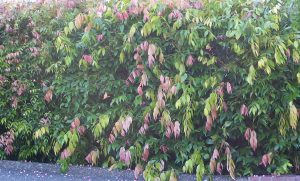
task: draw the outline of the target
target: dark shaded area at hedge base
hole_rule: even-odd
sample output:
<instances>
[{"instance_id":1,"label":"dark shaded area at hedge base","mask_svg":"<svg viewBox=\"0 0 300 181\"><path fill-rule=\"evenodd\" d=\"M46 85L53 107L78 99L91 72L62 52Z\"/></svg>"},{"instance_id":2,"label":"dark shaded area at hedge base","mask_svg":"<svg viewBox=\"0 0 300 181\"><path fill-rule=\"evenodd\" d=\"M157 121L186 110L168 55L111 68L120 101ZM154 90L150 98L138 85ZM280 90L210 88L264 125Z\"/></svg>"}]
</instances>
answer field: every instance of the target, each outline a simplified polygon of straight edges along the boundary
<instances>
[{"instance_id":1,"label":"dark shaded area at hedge base","mask_svg":"<svg viewBox=\"0 0 300 181\"><path fill-rule=\"evenodd\" d=\"M10 180L8 181L29 180L42 180L46 181L51 180L63 181L68 180L99 180L112 181L116 180L121 181L130 180L134 180L134 176L133 171L129 170L125 170L121 171L117 170L110 171L106 169L96 167L80 166L71 166L68 173L64 174L60 172L60 168L58 164L37 163L31 162L24 162L10 161L2 160L0 163L0 180L3 181ZM270 176L261 176L257 177L239 178L236 180L241 181L247 181L245 180L254 181L259 181L257 180L266 181L282 181L286 180L291 181L296 181L300 180L300 175L290 175L286 176L274 177ZM191 181L196 180L195 175L181 174L178 179L184 181ZM215 181L227 181L232 180L227 176L214 176L213 179ZM140 176L139 180L143 180L142 176ZM204 180L208 180L208 178L204 178Z\"/></svg>"}]
</instances>

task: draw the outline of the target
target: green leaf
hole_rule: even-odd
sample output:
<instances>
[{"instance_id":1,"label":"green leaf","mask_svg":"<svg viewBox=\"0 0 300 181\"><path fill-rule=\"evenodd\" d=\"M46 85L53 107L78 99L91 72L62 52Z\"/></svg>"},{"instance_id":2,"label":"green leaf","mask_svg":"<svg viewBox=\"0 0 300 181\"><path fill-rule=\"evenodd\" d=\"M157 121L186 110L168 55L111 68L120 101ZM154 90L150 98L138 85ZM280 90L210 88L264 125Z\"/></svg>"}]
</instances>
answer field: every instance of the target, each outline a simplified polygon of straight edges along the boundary
<instances>
[{"instance_id":1,"label":"green leaf","mask_svg":"<svg viewBox=\"0 0 300 181\"><path fill-rule=\"evenodd\" d=\"M251 65L249 69L249 72L247 77L246 80L250 85L253 85L253 80L255 80L256 74L256 73L255 69L253 65Z\"/></svg>"},{"instance_id":2,"label":"green leaf","mask_svg":"<svg viewBox=\"0 0 300 181\"><path fill-rule=\"evenodd\" d=\"M203 163L202 163L198 165L196 169L196 180L198 181L202 181L203 180L203 176L205 172L205 168Z\"/></svg>"},{"instance_id":3,"label":"green leaf","mask_svg":"<svg viewBox=\"0 0 300 181\"><path fill-rule=\"evenodd\" d=\"M120 63L123 63L125 59L125 53L122 51L120 54L119 61L120 59Z\"/></svg>"},{"instance_id":4,"label":"green leaf","mask_svg":"<svg viewBox=\"0 0 300 181\"><path fill-rule=\"evenodd\" d=\"M100 115L99 118L99 119L102 129L106 128L109 122L109 116L105 114L104 115Z\"/></svg>"}]
</instances>

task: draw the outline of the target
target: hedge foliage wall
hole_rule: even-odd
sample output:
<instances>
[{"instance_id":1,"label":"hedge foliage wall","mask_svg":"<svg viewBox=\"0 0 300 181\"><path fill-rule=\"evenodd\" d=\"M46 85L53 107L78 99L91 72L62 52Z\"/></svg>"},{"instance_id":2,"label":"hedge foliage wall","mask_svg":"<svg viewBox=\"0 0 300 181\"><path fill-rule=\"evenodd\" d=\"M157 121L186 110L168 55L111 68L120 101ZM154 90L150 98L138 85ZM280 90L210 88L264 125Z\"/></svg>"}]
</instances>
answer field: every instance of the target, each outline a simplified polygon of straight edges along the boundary
<instances>
[{"instance_id":1,"label":"hedge foliage wall","mask_svg":"<svg viewBox=\"0 0 300 181\"><path fill-rule=\"evenodd\" d=\"M85 1L43 1L15 6L3 3L0 8L0 158L62 163L62 171L66 171L69 164L89 164L113 168L133 168L137 178L140 173L147 180L176 180L176 175L181 172L196 173L198 181L203 175L228 174L232 177L257 174L277 174L300 173L300 127L298 123L300 103L300 30L299 1L264 0L260 1L244 0L190 1L152 0L148 1L126 0L105 2Z\"/></svg>"}]
</instances>

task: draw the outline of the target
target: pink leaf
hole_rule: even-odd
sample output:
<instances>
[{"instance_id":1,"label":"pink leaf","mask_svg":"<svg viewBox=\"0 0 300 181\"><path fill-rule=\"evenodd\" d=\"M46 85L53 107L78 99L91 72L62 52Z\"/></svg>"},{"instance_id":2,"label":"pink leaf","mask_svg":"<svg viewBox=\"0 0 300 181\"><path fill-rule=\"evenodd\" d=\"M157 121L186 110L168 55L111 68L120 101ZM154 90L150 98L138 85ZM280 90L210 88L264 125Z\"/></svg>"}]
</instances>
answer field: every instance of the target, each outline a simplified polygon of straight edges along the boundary
<instances>
[{"instance_id":1,"label":"pink leaf","mask_svg":"<svg viewBox=\"0 0 300 181\"><path fill-rule=\"evenodd\" d=\"M257 146L257 140L256 133L253 129L251 132L250 143L251 146L254 151L256 150Z\"/></svg>"},{"instance_id":2,"label":"pink leaf","mask_svg":"<svg viewBox=\"0 0 300 181\"><path fill-rule=\"evenodd\" d=\"M171 20L174 18L174 13L172 12L168 15L168 19Z\"/></svg>"},{"instance_id":3,"label":"pink leaf","mask_svg":"<svg viewBox=\"0 0 300 181\"><path fill-rule=\"evenodd\" d=\"M160 160L160 169L159 169L161 173L164 169L165 167L165 162L162 160Z\"/></svg>"},{"instance_id":4,"label":"pink leaf","mask_svg":"<svg viewBox=\"0 0 300 181\"><path fill-rule=\"evenodd\" d=\"M262 159L260 164L263 164L265 168L268 164L269 162L269 159L268 154L266 154L262 156Z\"/></svg>"},{"instance_id":5,"label":"pink leaf","mask_svg":"<svg viewBox=\"0 0 300 181\"><path fill-rule=\"evenodd\" d=\"M217 171L221 176L223 168L223 164L219 162L218 164L217 162Z\"/></svg>"},{"instance_id":6,"label":"pink leaf","mask_svg":"<svg viewBox=\"0 0 300 181\"><path fill-rule=\"evenodd\" d=\"M137 72L135 71L132 72L133 79L135 79L137 76Z\"/></svg>"},{"instance_id":7,"label":"pink leaf","mask_svg":"<svg viewBox=\"0 0 300 181\"><path fill-rule=\"evenodd\" d=\"M156 49L155 45L154 44L150 44L148 48L148 55L151 56L155 55Z\"/></svg>"},{"instance_id":8,"label":"pink leaf","mask_svg":"<svg viewBox=\"0 0 300 181\"><path fill-rule=\"evenodd\" d=\"M158 116L159 112L159 109L156 107L155 107L153 112L153 116L154 120L156 120Z\"/></svg>"},{"instance_id":9,"label":"pink leaf","mask_svg":"<svg viewBox=\"0 0 300 181\"><path fill-rule=\"evenodd\" d=\"M219 153L217 149L215 148L213 152L212 158L215 159L217 159L219 157Z\"/></svg>"},{"instance_id":10,"label":"pink leaf","mask_svg":"<svg viewBox=\"0 0 300 181\"><path fill-rule=\"evenodd\" d=\"M240 111L241 115L246 116L248 115L248 107L244 104L243 104L240 109Z\"/></svg>"},{"instance_id":11,"label":"pink leaf","mask_svg":"<svg viewBox=\"0 0 300 181\"><path fill-rule=\"evenodd\" d=\"M140 84L142 87L147 85L148 81L148 77L146 73L144 72L141 78Z\"/></svg>"},{"instance_id":12,"label":"pink leaf","mask_svg":"<svg viewBox=\"0 0 300 181\"><path fill-rule=\"evenodd\" d=\"M148 130L148 126L149 128L148 123L144 123L144 125L140 128L139 133L141 134L145 134L146 130Z\"/></svg>"},{"instance_id":13,"label":"pink leaf","mask_svg":"<svg viewBox=\"0 0 300 181\"><path fill-rule=\"evenodd\" d=\"M192 66L194 62L194 59L192 55L189 55L186 61L186 65L188 66Z\"/></svg>"},{"instance_id":14,"label":"pink leaf","mask_svg":"<svg viewBox=\"0 0 300 181\"><path fill-rule=\"evenodd\" d=\"M78 127L80 125L80 121L79 118L76 117L74 120L75 127Z\"/></svg>"},{"instance_id":15,"label":"pink leaf","mask_svg":"<svg viewBox=\"0 0 300 181\"><path fill-rule=\"evenodd\" d=\"M172 95L176 95L177 91L177 90L176 86L173 85L170 90L170 92Z\"/></svg>"},{"instance_id":16,"label":"pink leaf","mask_svg":"<svg viewBox=\"0 0 300 181\"><path fill-rule=\"evenodd\" d=\"M170 139L172 132L170 127L168 127L165 133L167 138Z\"/></svg>"},{"instance_id":17,"label":"pink leaf","mask_svg":"<svg viewBox=\"0 0 300 181\"><path fill-rule=\"evenodd\" d=\"M76 7L76 6L75 2L71 0L72 1L67 1L66 6L68 9L72 9Z\"/></svg>"},{"instance_id":18,"label":"pink leaf","mask_svg":"<svg viewBox=\"0 0 300 181\"><path fill-rule=\"evenodd\" d=\"M232 93L232 87L230 83L228 82L226 83L227 93L230 94Z\"/></svg>"},{"instance_id":19,"label":"pink leaf","mask_svg":"<svg viewBox=\"0 0 300 181\"><path fill-rule=\"evenodd\" d=\"M216 169L216 163L215 159L210 159L210 169L211 173L214 173Z\"/></svg>"},{"instance_id":20,"label":"pink leaf","mask_svg":"<svg viewBox=\"0 0 300 181\"><path fill-rule=\"evenodd\" d=\"M226 156L227 155L231 155L231 152L229 147L227 146L225 149Z\"/></svg>"},{"instance_id":21,"label":"pink leaf","mask_svg":"<svg viewBox=\"0 0 300 181\"><path fill-rule=\"evenodd\" d=\"M126 134L126 133L122 128L121 135L123 138Z\"/></svg>"},{"instance_id":22,"label":"pink leaf","mask_svg":"<svg viewBox=\"0 0 300 181\"><path fill-rule=\"evenodd\" d=\"M216 106L212 106L211 111L212 120L215 120L217 117L217 113Z\"/></svg>"},{"instance_id":23,"label":"pink leaf","mask_svg":"<svg viewBox=\"0 0 300 181\"><path fill-rule=\"evenodd\" d=\"M207 116L206 126L205 127L206 131L211 131L212 123L212 117L211 116Z\"/></svg>"},{"instance_id":24,"label":"pink leaf","mask_svg":"<svg viewBox=\"0 0 300 181\"><path fill-rule=\"evenodd\" d=\"M33 32L32 33L33 37L38 41L39 41L41 37L39 33L35 31Z\"/></svg>"},{"instance_id":25,"label":"pink leaf","mask_svg":"<svg viewBox=\"0 0 300 181\"><path fill-rule=\"evenodd\" d=\"M126 152L124 147L121 147L120 149L119 156L121 161L125 161L126 156Z\"/></svg>"},{"instance_id":26,"label":"pink leaf","mask_svg":"<svg viewBox=\"0 0 300 181\"><path fill-rule=\"evenodd\" d=\"M4 150L7 155L10 155L13 151L13 146L9 144L8 146L7 144Z\"/></svg>"},{"instance_id":27,"label":"pink leaf","mask_svg":"<svg viewBox=\"0 0 300 181\"><path fill-rule=\"evenodd\" d=\"M197 1L193 3L193 7L196 9L201 9L203 6L202 2L200 1L201 2Z\"/></svg>"},{"instance_id":28,"label":"pink leaf","mask_svg":"<svg viewBox=\"0 0 300 181\"><path fill-rule=\"evenodd\" d=\"M136 6L132 6L128 7L128 14L131 15L137 15L139 12L139 8Z\"/></svg>"},{"instance_id":29,"label":"pink leaf","mask_svg":"<svg viewBox=\"0 0 300 181\"><path fill-rule=\"evenodd\" d=\"M125 143L127 143L125 144L129 146L130 145L130 141L128 140L127 139Z\"/></svg>"},{"instance_id":30,"label":"pink leaf","mask_svg":"<svg viewBox=\"0 0 300 181\"><path fill-rule=\"evenodd\" d=\"M286 55L289 59L291 54L289 49L288 48L285 52ZM297 61L296 63L298 63Z\"/></svg>"},{"instance_id":31,"label":"pink leaf","mask_svg":"<svg viewBox=\"0 0 300 181\"><path fill-rule=\"evenodd\" d=\"M92 64L93 60L92 56L90 55L83 55L83 60L89 64Z\"/></svg>"},{"instance_id":32,"label":"pink leaf","mask_svg":"<svg viewBox=\"0 0 300 181\"><path fill-rule=\"evenodd\" d=\"M164 16L164 12L163 11L159 11L157 14L157 16L161 16L160 17Z\"/></svg>"},{"instance_id":33,"label":"pink leaf","mask_svg":"<svg viewBox=\"0 0 300 181\"><path fill-rule=\"evenodd\" d=\"M146 162L148 160L149 152L149 146L147 143L144 148L144 150L142 156L142 160Z\"/></svg>"},{"instance_id":34,"label":"pink leaf","mask_svg":"<svg viewBox=\"0 0 300 181\"><path fill-rule=\"evenodd\" d=\"M110 97L106 91L103 96L103 100L110 98Z\"/></svg>"},{"instance_id":35,"label":"pink leaf","mask_svg":"<svg viewBox=\"0 0 300 181\"><path fill-rule=\"evenodd\" d=\"M143 11L144 14L143 19L144 22L148 21L150 17L149 16L149 12L147 8L146 7Z\"/></svg>"},{"instance_id":36,"label":"pink leaf","mask_svg":"<svg viewBox=\"0 0 300 181\"><path fill-rule=\"evenodd\" d=\"M131 0L130 4L131 2L131 5L136 6L138 6L138 0Z\"/></svg>"},{"instance_id":37,"label":"pink leaf","mask_svg":"<svg viewBox=\"0 0 300 181\"><path fill-rule=\"evenodd\" d=\"M224 100L222 103L222 106L225 112L229 111L228 110L228 107L226 102Z\"/></svg>"},{"instance_id":38,"label":"pink leaf","mask_svg":"<svg viewBox=\"0 0 300 181\"><path fill-rule=\"evenodd\" d=\"M180 134L180 124L177 120L174 125L174 129L173 130L175 139L176 138L178 138Z\"/></svg>"},{"instance_id":39,"label":"pink leaf","mask_svg":"<svg viewBox=\"0 0 300 181\"><path fill-rule=\"evenodd\" d=\"M143 91L141 86L138 86L137 91L140 96L144 95L143 94Z\"/></svg>"},{"instance_id":40,"label":"pink leaf","mask_svg":"<svg viewBox=\"0 0 300 181\"><path fill-rule=\"evenodd\" d=\"M110 134L109 137L109 142L112 143L115 141L115 136L112 134Z\"/></svg>"},{"instance_id":41,"label":"pink leaf","mask_svg":"<svg viewBox=\"0 0 300 181\"><path fill-rule=\"evenodd\" d=\"M71 157L71 153L66 149L64 149L61 154L61 159L65 159L69 157L70 155Z\"/></svg>"},{"instance_id":42,"label":"pink leaf","mask_svg":"<svg viewBox=\"0 0 300 181\"><path fill-rule=\"evenodd\" d=\"M130 77L129 75L128 80L132 83L134 83L134 78L132 74L130 74Z\"/></svg>"},{"instance_id":43,"label":"pink leaf","mask_svg":"<svg viewBox=\"0 0 300 181\"><path fill-rule=\"evenodd\" d=\"M164 108L165 106L165 102L163 98L163 93L160 89L158 92L157 99L159 108Z\"/></svg>"},{"instance_id":44,"label":"pink leaf","mask_svg":"<svg viewBox=\"0 0 300 181\"><path fill-rule=\"evenodd\" d=\"M131 154L129 150L127 150L125 154L125 161L124 159L125 164L129 166L131 159Z\"/></svg>"},{"instance_id":45,"label":"pink leaf","mask_svg":"<svg viewBox=\"0 0 300 181\"><path fill-rule=\"evenodd\" d=\"M138 77L142 74L141 73L139 69L135 69L135 71L134 71L137 77Z\"/></svg>"},{"instance_id":46,"label":"pink leaf","mask_svg":"<svg viewBox=\"0 0 300 181\"><path fill-rule=\"evenodd\" d=\"M144 70L144 66L142 64L138 64L137 66L137 70L138 69L142 71Z\"/></svg>"},{"instance_id":47,"label":"pink leaf","mask_svg":"<svg viewBox=\"0 0 300 181\"><path fill-rule=\"evenodd\" d=\"M123 11L122 17L123 15L123 20L129 19L128 18L129 16L126 10L124 13Z\"/></svg>"},{"instance_id":48,"label":"pink leaf","mask_svg":"<svg viewBox=\"0 0 300 181\"><path fill-rule=\"evenodd\" d=\"M137 181L139 175L142 173L143 169L142 165L138 164L137 164L134 171L134 176Z\"/></svg>"},{"instance_id":49,"label":"pink leaf","mask_svg":"<svg viewBox=\"0 0 300 181\"><path fill-rule=\"evenodd\" d=\"M97 34L96 38L98 42L102 41L104 39L104 35L102 34L98 35Z\"/></svg>"},{"instance_id":50,"label":"pink leaf","mask_svg":"<svg viewBox=\"0 0 300 181\"><path fill-rule=\"evenodd\" d=\"M216 89L216 93L220 96L223 96L224 94L223 87L220 87Z\"/></svg>"},{"instance_id":51,"label":"pink leaf","mask_svg":"<svg viewBox=\"0 0 300 181\"><path fill-rule=\"evenodd\" d=\"M145 130L143 126L139 129L139 134L145 135L143 134L145 134Z\"/></svg>"},{"instance_id":52,"label":"pink leaf","mask_svg":"<svg viewBox=\"0 0 300 181\"><path fill-rule=\"evenodd\" d=\"M163 75L162 76L161 74L160 79L161 84L163 84L165 79Z\"/></svg>"},{"instance_id":53,"label":"pink leaf","mask_svg":"<svg viewBox=\"0 0 300 181\"><path fill-rule=\"evenodd\" d=\"M14 96L12 98L12 102L11 106L14 108L16 108L18 104L19 100L18 97Z\"/></svg>"},{"instance_id":54,"label":"pink leaf","mask_svg":"<svg viewBox=\"0 0 300 181\"><path fill-rule=\"evenodd\" d=\"M271 164L271 157L272 153L271 152L267 154L264 154L262 157L261 163L259 164L263 164L266 168L267 165Z\"/></svg>"},{"instance_id":55,"label":"pink leaf","mask_svg":"<svg viewBox=\"0 0 300 181\"><path fill-rule=\"evenodd\" d=\"M165 153L170 149L165 145L161 145L160 148L160 150L164 153Z\"/></svg>"},{"instance_id":56,"label":"pink leaf","mask_svg":"<svg viewBox=\"0 0 300 181\"><path fill-rule=\"evenodd\" d=\"M26 86L24 84L20 84L19 87L18 92L17 90L17 95L19 95L19 96L23 94L23 93L26 89Z\"/></svg>"},{"instance_id":57,"label":"pink leaf","mask_svg":"<svg viewBox=\"0 0 300 181\"><path fill-rule=\"evenodd\" d=\"M85 158L85 159L90 165L92 162L92 156L90 152Z\"/></svg>"},{"instance_id":58,"label":"pink leaf","mask_svg":"<svg viewBox=\"0 0 300 181\"><path fill-rule=\"evenodd\" d=\"M0 86L4 85L4 84L7 80L8 79L4 76L1 76L0 74Z\"/></svg>"},{"instance_id":59,"label":"pink leaf","mask_svg":"<svg viewBox=\"0 0 300 181\"><path fill-rule=\"evenodd\" d=\"M167 138L170 139L171 136L173 132L174 128L174 125L171 121L169 124L168 122L166 133L165 133Z\"/></svg>"},{"instance_id":60,"label":"pink leaf","mask_svg":"<svg viewBox=\"0 0 300 181\"><path fill-rule=\"evenodd\" d=\"M50 123L50 121L48 117L46 118L42 118L40 119L40 123L46 125Z\"/></svg>"},{"instance_id":61,"label":"pink leaf","mask_svg":"<svg viewBox=\"0 0 300 181\"><path fill-rule=\"evenodd\" d=\"M247 128L244 134L244 137L248 142L250 138L251 129L249 128Z\"/></svg>"},{"instance_id":62,"label":"pink leaf","mask_svg":"<svg viewBox=\"0 0 300 181\"><path fill-rule=\"evenodd\" d=\"M84 126L79 126L77 129L77 130L79 134L79 135L83 135L85 133L86 129Z\"/></svg>"},{"instance_id":63,"label":"pink leaf","mask_svg":"<svg viewBox=\"0 0 300 181\"><path fill-rule=\"evenodd\" d=\"M151 114L147 113L144 118L144 122L145 124L149 124L150 120L150 115Z\"/></svg>"},{"instance_id":64,"label":"pink leaf","mask_svg":"<svg viewBox=\"0 0 300 181\"><path fill-rule=\"evenodd\" d=\"M155 60L153 56L154 55L148 55L148 66L151 68L155 62Z\"/></svg>"},{"instance_id":65,"label":"pink leaf","mask_svg":"<svg viewBox=\"0 0 300 181\"><path fill-rule=\"evenodd\" d=\"M148 130L149 127L147 123L144 123L144 126L143 126L145 130Z\"/></svg>"},{"instance_id":66,"label":"pink leaf","mask_svg":"<svg viewBox=\"0 0 300 181\"><path fill-rule=\"evenodd\" d=\"M71 126L71 131L72 131L80 125L80 120L77 118L76 118L72 121Z\"/></svg>"},{"instance_id":67,"label":"pink leaf","mask_svg":"<svg viewBox=\"0 0 300 181\"><path fill-rule=\"evenodd\" d=\"M101 3L100 4L97 9L97 15L101 17L102 17L102 15L107 9L108 8L104 5L106 4Z\"/></svg>"},{"instance_id":68,"label":"pink leaf","mask_svg":"<svg viewBox=\"0 0 300 181\"><path fill-rule=\"evenodd\" d=\"M129 116L127 116L125 120L122 124L122 126L124 133L124 137L126 132L127 133L132 122L132 118Z\"/></svg>"},{"instance_id":69,"label":"pink leaf","mask_svg":"<svg viewBox=\"0 0 300 181\"><path fill-rule=\"evenodd\" d=\"M127 79L125 82L126 86L130 86L130 83Z\"/></svg>"},{"instance_id":70,"label":"pink leaf","mask_svg":"<svg viewBox=\"0 0 300 181\"><path fill-rule=\"evenodd\" d=\"M118 12L116 14L117 19L118 19L122 21L123 20L123 16L122 13Z\"/></svg>"},{"instance_id":71,"label":"pink leaf","mask_svg":"<svg viewBox=\"0 0 300 181\"><path fill-rule=\"evenodd\" d=\"M162 80L164 81L161 81L161 86L164 92L167 92L169 89L171 85L171 82L169 77L165 77L162 79L160 76L160 80Z\"/></svg>"},{"instance_id":72,"label":"pink leaf","mask_svg":"<svg viewBox=\"0 0 300 181\"><path fill-rule=\"evenodd\" d=\"M182 19L183 15L182 14L179 10L173 10L169 15L168 17L170 20L175 19L175 20L180 19Z\"/></svg>"},{"instance_id":73,"label":"pink leaf","mask_svg":"<svg viewBox=\"0 0 300 181\"><path fill-rule=\"evenodd\" d=\"M135 55L134 53L134 60L138 61L136 62L141 62L142 60L142 58L140 54L136 53Z\"/></svg>"},{"instance_id":74,"label":"pink leaf","mask_svg":"<svg viewBox=\"0 0 300 181\"><path fill-rule=\"evenodd\" d=\"M146 41L144 41L140 46L143 51L147 51L149 46L149 43Z\"/></svg>"}]
</instances>

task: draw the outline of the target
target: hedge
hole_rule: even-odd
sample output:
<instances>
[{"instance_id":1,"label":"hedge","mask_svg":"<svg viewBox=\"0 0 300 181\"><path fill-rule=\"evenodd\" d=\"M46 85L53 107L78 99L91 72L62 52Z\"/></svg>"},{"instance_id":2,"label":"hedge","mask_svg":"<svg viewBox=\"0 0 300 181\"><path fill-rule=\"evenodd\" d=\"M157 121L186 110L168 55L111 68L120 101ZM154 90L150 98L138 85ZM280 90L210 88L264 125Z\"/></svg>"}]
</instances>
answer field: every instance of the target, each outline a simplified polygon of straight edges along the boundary
<instances>
[{"instance_id":1,"label":"hedge","mask_svg":"<svg viewBox=\"0 0 300 181\"><path fill-rule=\"evenodd\" d=\"M123 169L128 168L135 169L136 178L142 173L145 180L176 180L176 175L181 172L196 173L197 180L202 180L202 175L228 174L232 177L259 174L281 174L300 173L300 128L298 124L300 101L300 68L299 59L300 30L299 1L266 0L262 1L243 0L189 1L154 0L148 1L110 1L106 2L72 1L25 3L14 6L2 3L0 9L0 81L0 158L60 163L62 172L67 171L69 164L90 164L103 167Z\"/></svg>"}]
</instances>

